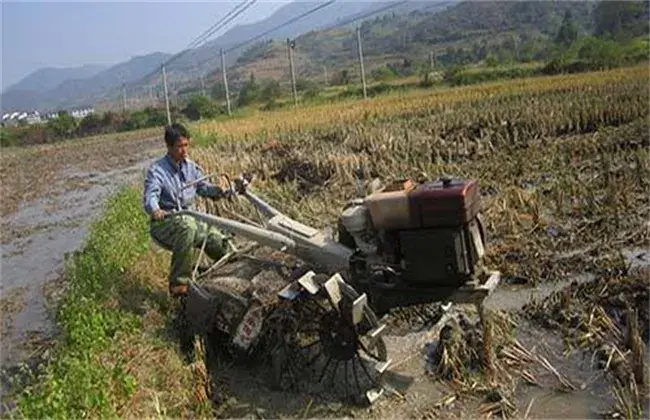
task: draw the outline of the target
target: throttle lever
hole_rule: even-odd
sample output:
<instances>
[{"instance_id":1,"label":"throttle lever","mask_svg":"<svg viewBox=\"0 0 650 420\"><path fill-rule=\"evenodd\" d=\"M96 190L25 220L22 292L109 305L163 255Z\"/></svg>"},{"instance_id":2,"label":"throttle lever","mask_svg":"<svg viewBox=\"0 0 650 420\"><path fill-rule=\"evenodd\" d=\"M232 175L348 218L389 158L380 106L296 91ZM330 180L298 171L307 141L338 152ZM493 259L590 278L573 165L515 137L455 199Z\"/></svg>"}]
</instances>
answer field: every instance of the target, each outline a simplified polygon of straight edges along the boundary
<instances>
[{"instance_id":1,"label":"throttle lever","mask_svg":"<svg viewBox=\"0 0 650 420\"><path fill-rule=\"evenodd\" d=\"M239 194L241 194L245 193L248 186L252 180L253 179L253 175L249 173L244 173L246 174L243 174L239 177L235 179L234 183L234 187L235 191Z\"/></svg>"}]
</instances>

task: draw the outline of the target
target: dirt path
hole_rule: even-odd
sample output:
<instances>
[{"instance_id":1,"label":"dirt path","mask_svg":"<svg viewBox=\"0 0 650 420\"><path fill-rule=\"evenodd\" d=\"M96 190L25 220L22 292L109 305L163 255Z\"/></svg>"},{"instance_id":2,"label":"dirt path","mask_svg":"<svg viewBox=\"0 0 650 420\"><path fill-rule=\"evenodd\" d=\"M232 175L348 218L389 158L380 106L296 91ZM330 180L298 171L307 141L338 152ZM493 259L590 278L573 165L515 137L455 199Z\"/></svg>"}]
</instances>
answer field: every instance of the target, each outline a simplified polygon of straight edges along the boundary
<instances>
[{"instance_id":1,"label":"dirt path","mask_svg":"<svg viewBox=\"0 0 650 420\"><path fill-rule=\"evenodd\" d=\"M60 277L65 255L77 249L86 235L91 221L98 213L106 197L130 180L136 179L153 159L162 152L162 141L158 137L138 140L122 140L98 139L86 143L77 141L66 144L48 145L9 151L2 155L1 183L2 187L2 252L0 302L2 340L0 362L4 368L27 359L35 351L47 345L53 329L49 304L62 286L56 280Z\"/></svg>"}]
</instances>

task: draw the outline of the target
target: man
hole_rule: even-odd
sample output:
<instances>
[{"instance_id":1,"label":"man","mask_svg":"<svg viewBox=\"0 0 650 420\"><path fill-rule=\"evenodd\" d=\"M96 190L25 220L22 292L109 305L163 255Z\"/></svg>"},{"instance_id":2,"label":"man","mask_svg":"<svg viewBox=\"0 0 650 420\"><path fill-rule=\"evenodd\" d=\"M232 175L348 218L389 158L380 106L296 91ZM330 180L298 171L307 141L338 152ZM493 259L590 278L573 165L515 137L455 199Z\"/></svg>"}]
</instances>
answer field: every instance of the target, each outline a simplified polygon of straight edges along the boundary
<instances>
[{"instance_id":1,"label":"man","mask_svg":"<svg viewBox=\"0 0 650 420\"><path fill-rule=\"evenodd\" d=\"M219 260L227 251L227 243L224 237L217 229L186 215L175 215L171 212L180 209L193 209L196 196L219 199L227 196L222 189L204 180L182 190L183 186L204 176L196 163L188 158L188 153L191 137L187 129L182 124L173 124L165 128L165 140L168 154L158 160L148 169L144 187L144 209L151 216L150 233L153 239L165 249L172 251L172 258L169 279L169 290L172 295L186 294L193 266L195 249L200 249L206 237L205 253L212 259Z\"/></svg>"}]
</instances>

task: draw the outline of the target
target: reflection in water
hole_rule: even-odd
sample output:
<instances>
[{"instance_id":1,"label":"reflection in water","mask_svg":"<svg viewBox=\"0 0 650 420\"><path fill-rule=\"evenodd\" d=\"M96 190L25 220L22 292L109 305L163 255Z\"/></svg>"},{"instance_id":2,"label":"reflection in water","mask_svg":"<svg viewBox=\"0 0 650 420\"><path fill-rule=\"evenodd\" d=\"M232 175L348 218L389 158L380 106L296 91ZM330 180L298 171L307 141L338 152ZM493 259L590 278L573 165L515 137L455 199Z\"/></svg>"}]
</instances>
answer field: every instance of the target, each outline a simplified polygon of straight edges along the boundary
<instances>
[{"instance_id":1,"label":"reflection in water","mask_svg":"<svg viewBox=\"0 0 650 420\"><path fill-rule=\"evenodd\" d=\"M3 245L2 264L2 280L0 284L1 297L9 296L15 288L26 287L21 304L12 304L18 310L10 315L3 326L0 361L3 368L23 361L31 355L30 349L34 344L30 337L39 337L39 342L53 334L53 321L47 306L43 288L61 276L65 254L72 252L78 248L87 234L90 222L100 211L105 198L127 182L135 180L153 160L149 159L131 166L93 175L77 173L68 169L64 179L52 187L58 194L51 192L50 196L24 204L18 210L3 221L3 226L9 226L15 232L28 232L22 239L19 234L8 243ZM79 181L81 177L87 182L66 193L63 185L72 179Z\"/></svg>"}]
</instances>

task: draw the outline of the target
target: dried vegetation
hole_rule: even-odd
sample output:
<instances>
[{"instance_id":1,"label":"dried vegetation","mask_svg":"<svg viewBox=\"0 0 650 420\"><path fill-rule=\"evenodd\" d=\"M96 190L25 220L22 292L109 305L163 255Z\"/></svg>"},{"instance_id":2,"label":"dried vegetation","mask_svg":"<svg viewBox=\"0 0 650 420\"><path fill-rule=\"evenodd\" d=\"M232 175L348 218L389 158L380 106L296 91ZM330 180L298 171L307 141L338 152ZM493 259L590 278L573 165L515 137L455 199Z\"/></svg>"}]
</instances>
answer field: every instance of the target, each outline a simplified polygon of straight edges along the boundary
<instances>
[{"instance_id":1,"label":"dried vegetation","mask_svg":"<svg viewBox=\"0 0 650 420\"><path fill-rule=\"evenodd\" d=\"M480 180L489 235L488 264L504 274L504 288L510 283L538 285L589 273L597 280L551 296L547 301L525 308L525 314L567 334L567 345L599 350L612 370L619 355L631 372L638 371L639 349L648 343L648 274L633 274L620 263L621 250L648 246L649 195L648 190L649 168L648 70L640 67L607 72L543 78L384 98L337 107L329 105L307 110L283 111L238 123L205 124L199 128L204 138L217 140L194 155L206 171L224 173L255 172L255 185L272 203L294 218L319 227L333 225L344 202L354 196L354 172L362 166L366 176L388 180L452 175ZM552 373L566 391L576 387L541 355L527 350L508 333L517 325L506 314L492 313L492 342L485 343L481 329L468 323L444 328L435 358L433 374L459 386L457 392L484 390L487 399L480 412L507 415L515 413L504 393L521 380L534 384L537 380L527 367L533 362ZM638 415L639 395L628 392L641 384L628 374L616 387L621 402L628 401L627 415ZM246 204L220 204L209 210L256 221L256 215ZM475 367L483 375L482 347L497 349L488 382L470 374ZM628 319L637 318L637 340L630 339ZM558 309L559 302L571 302L570 308ZM637 350L625 352L632 342Z\"/></svg>"},{"instance_id":2,"label":"dried vegetation","mask_svg":"<svg viewBox=\"0 0 650 420\"><path fill-rule=\"evenodd\" d=\"M479 403L469 415L527 417L530 407L519 412L512 390L521 383L538 384L533 364L550 373L565 391L571 392L578 386L536 349L528 349L515 337L520 315L566 336L567 347L592 352L614 378L615 415L640 418L644 347L648 347L648 273L631 271L619 256L622 249L648 247L648 221L650 216L648 130L648 69L643 67L585 74L536 78L451 89L395 94L366 101L354 101L266 113L249 118L201 124L195 132L209 146L194 150L193 157L209 172L226 173L255 172L255 186L271 203L293 217L318 227L333 226L345 201L355 196L354 173L361 165L367 178L378 176L388 180L449 175L480 180L489 237L488 265L503 272L505 289L511 282L535 287L589 272L595 281L578 284L524 308L521 314L491 311L487 331L480 328L475 317L454 318L441 326L440 340L430 353L430 379L444 382L450 391L443 399L429 401L430 411L422 416L449 417L449 409L459 400L465 410L468 394L478 395ZM148 251L125 271L109 270L87 258L87 267L105 274L100 281L119 286L120 302L74 300L73 319L84 310L94 317L114 316L115 320L142 320L142 326L110 341L76 370L60 365L62 375L71 372L82 376L54 376L27 413L101 413L103 409L125 417L202 416L207 412L205 387L196 380L206 378L200 364L185 366L167 344L165 274L169 256ZM42 170L51 171L65 167L65 149L44 145L21 170L14 166L21 150L3 156L3 184L3 216L15 210L21 199L35 197L40 190L28 167L50 162ZM203 203L211 212L255 222L257 216L250 206L236 202ZM110 251L119 255L126 244L145 251L145 230L137 240L123 241L111 230ZM83 336L105 338L111 332L81 321L72 326ZM307 416L320 411L310 400L304 409L280 414L284 417ZM76 395L107 396L98 403L77 400ZM245 381L248 394L258 394L255 381ZM262 416L253 402L244 415ZM215 414L220 417L232 414L226 404ZM58 396L60 406L52 411L51 396ZM225 365L217 369L225 375L234 371ZM131 199L128 210L135 211L138 199ZM120 375L108 380L107 367ZM283 408L300 402L281 400ZM402 414L398 405L387 417ZM139 143L152 148L160 140ZM128 278L116 283L125 272ZM115 150L104 144L101 150Z\"/></svg>"}]
</instances>

